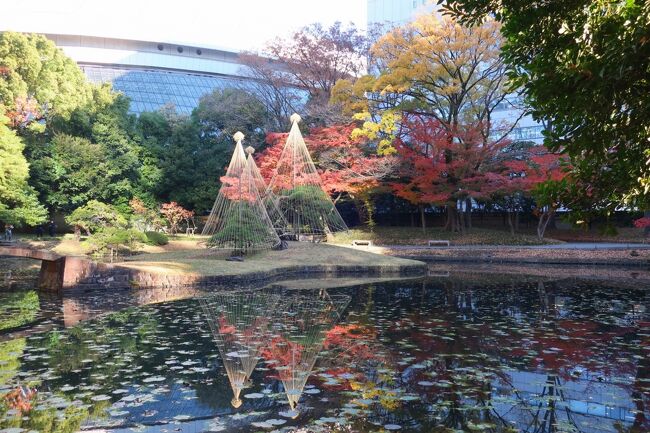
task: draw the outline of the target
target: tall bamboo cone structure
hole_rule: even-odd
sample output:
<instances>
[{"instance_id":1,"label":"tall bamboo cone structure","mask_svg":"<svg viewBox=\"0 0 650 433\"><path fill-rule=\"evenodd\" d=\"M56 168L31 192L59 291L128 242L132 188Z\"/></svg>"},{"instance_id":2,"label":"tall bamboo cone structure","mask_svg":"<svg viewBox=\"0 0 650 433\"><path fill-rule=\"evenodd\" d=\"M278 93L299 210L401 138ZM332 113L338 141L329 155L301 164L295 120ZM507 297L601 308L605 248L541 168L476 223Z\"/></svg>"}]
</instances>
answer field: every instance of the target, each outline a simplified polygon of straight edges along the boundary
<instances>
[{"instance_id":1,"label":"tall bamboo cone structure","mask_svg":"<svg viewBox=\"0 0 650 433\"><path fill-rule=\"evenodd\" d=\"M202 234L211 236L207 243L210 248L231 250L236 254L245 254L252 251L270 249L280 244L280 240L266 210L258 189L258 185L255 175L246 162L246 158L242 144L245 135L238 131L234 136L236 143L232 157L225 176L220 179L222 184Z\"/></svg>"},{"instance_id":2,"label":"tall bamboo cone structure","mask_svg":"<svg viewBox=\"0 0 650 433\"><path fill-rule=\"evenodd\" d=\"M294 295L283 299L272 326L273 338L265 349L275 361L273 365L281 380L293 415L298 416L297 406L307 381L314 367L318 354L322 350L326 334L335 324L350 301L350 297L345 295L329 297L325 291L325 295Z\"/></svg>"},{"instance_id":3,"label":"tall bamboo cone structure","mask_svg":"<svg viewBox=\"0 0 650 433\"><path fill-rule=\"evenodd\" d=\"M320 176L313 162L299 128L300 116L294 113L291 118L292 125L284 148L279 158L276 169L266 191L275 194L278 198L278 206L288 224L287 231L297 236L304 235L322 235L339 231L347 231L348 229L330 197L324 190Z\"/></svg>"},{"instance_id":4,"label":"tall bamboo cone structure","mask_svg":"<svg viewBox=\"0 0 650 433\"><path fill-rule=\"evenodd\" d=\"M278 197L272 191L268 189L265 181L252 155L254 154L255 149L249 146L245 150L247 157L247 166L255 182L270 219L278 235L283 235L289 225L279 207Z\"/></svg>"}]
</instances>

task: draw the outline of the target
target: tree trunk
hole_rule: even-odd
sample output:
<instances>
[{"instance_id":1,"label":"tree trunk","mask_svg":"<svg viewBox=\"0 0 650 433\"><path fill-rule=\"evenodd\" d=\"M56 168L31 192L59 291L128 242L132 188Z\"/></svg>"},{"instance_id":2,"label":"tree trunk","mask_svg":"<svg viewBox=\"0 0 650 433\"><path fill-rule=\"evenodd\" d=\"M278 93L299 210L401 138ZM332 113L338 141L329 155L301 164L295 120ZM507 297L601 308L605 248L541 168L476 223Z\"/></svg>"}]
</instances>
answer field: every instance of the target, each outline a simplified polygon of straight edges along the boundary
<instances>
[{"instance_id":1,"label":"tree trunk","mask_svg":"<svg viewBox=\"0 0 650 433\"><path fill-rule=\"evenodd\" d=\"M368 197L363 200L363 201L366 213L366 223L369 228L370 228L371 232L374 231L375 223L373 215L374 213L374 205L372 201L369 197Z\"/></svg>"},{"instance_id":2,"label":"tree trunk","mask_svg":"<svg viewBox=\"0 0 650 433\"><path fill-rule=\"evenodd\" d=\"M415 227L415 221L414 214L415 216L414 212L410 212L411 227Z\"/></svg>"},{"instance_id":3,"label":"tree trunk","mask_svg":"<svg viewBox=\"0 0 650 433\"><path fill-rule=\"evenodd\" d=\"M515 231L517 231L518 233L520 226L520 213L517 209L517 211L515 211Z\"/></svg>"},{"instance_id":4,"label":"tree trunk","mask_svg":"<svg viewBox=\"0 0 650 433\"><path fill-rule=\"evenodd\" d=\"M555 209L548 209L541 213L538 223L537 230L538 239L543 240L545 231L549 223L552 219L555 213Z\"/></svg>"},{"instance_id":5,"label":"tree trunk","mask_svg":"<svg viewBox=\"0 0 650 433\"><path fill-rule=\"evenodd\" d=\"M424 234L426 231L426 223L425 218L424 207L421 203L419 206L419 207L421 223L422 233Z\"/></svg>"},{"instance_id":6,"label":"tree trunk","mask_svg":"<svg viewBox=\"0 0 650 433\"><path fill-rule=\"evenodd\" d=\"M467 198L469 199L466 199L466 227L469 229L473 228L472 227L472 203L471 198Z\"/></svg>"},{"instance_id":7,"label":"tree trunk","mask_svg":"<svg viewBox=\"0 0 650 433\"><path fill-rule=\"evenodd\" d=\"M447 210L447 221L444 229L453 232L457 232L457 226L458 218L457 214L456 203L449 202L446 206Z\"/></svg>"},{"instance_id":8,"label":"tree trunk","mask_svg":"<svg viewBox=\"0 0 650 433\"><path fill-rule=\"evenodd\" d=\"M358 219L359 219L359 224L363 225L366 221L366 215L367 215L364 209L363 210L364 205L363 201L359 200L355 200L355 207Z\"/></svg>"},{"instance_id":9,"label":"tree trunk","mask_svg":"<svg viewBox=\"0 0 650 433\"><path fill-rule=\"evenodd\" d=\"M512 215L512 211L508 210L507 213L507 220L511 235L514 236L515 232L514 228Z\"/></svg>"},{"instance_id":10,"label":"tree trunk","mask_svg":"<svg viewBox=\"0 0 650 433\"><path fill-rule=\"evenodd\" d=\"M465 202L462 200L456 202L456 207L458 210L459 206L457 205L461 204L460 208L457 212L457 231L463 234L465 230L465 214L466 210L462 208L464 207L461 205Z\"/></svg>"},{"instance_id":11,"label":"tree trunk","mask_svg":"<svg viewBox=\"0 0 650 433\"><path fill-rule=\"evenodd\" d=\"M449 231L451 230L452 223L451 222L452 216L452 212L450 207L448 204L444 207L446 208L446 220L443 229Z\"/></svg>"},{"instance_id":12,"label":"tree trunk","mask_svg":"<svg viewBox=\"0 0 650 433\"><path fill-rule=\"evenodd\" d=\"M74 228L74 237L77 242L81 241L80 240L81 234L81 228L77 225L75 225Z\"/></svg>"}]
</instances>

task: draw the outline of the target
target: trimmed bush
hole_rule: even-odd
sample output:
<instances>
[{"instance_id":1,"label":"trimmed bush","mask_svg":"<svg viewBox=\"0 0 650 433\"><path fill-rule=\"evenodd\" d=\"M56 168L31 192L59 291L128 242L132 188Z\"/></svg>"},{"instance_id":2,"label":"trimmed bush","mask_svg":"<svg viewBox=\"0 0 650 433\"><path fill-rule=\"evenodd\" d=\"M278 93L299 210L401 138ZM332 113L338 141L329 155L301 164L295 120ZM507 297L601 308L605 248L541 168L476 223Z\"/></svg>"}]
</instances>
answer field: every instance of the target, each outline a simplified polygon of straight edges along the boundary
<instances>
[{"instance_id":1,"label":"trimmed bush","mask_svg":"<svg viewBox=\"0 0 650 433\"><path fill-rule=\"evenodd\" d=\"M151 231L146 231L145 234L147 239L147 243L150 245L155 245L160 246L168 244L169 238L168 240L168 236L164 233Z\"/></svg>"}]
</instances>

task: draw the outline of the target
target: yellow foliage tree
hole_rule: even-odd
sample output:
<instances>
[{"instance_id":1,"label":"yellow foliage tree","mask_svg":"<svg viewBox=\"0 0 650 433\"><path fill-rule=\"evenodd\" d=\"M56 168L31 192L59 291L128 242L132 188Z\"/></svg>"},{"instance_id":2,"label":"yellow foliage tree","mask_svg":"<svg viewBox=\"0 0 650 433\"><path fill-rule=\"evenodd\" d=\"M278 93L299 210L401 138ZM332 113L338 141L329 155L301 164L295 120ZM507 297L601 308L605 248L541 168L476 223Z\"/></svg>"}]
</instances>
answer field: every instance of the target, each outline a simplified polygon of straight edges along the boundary
<instances>
[{"instance_id":1,"label":"yellow foliage tree","mask_svg":"<svg viewBox=\"0 0 650 433\"><path fill-rule=\"evenodd\" d=\"M371 72L379 71L378 75L366 75L355 80L338 80L332 91L331 103L341 104L345 113L364 122L353 134L378 141L378 153L385 154L394 152L392 142L397 135L408 133L400 121L406 116L433 117L453 131L460 125L470 124L480 127L486 142L496 135L503 137L509 133L512 125L499 124L493 120L492 114L499 104L508 104L512 98L507 87L506 69L500 55L502 40L499 23L488 18L479 26L464 26L449 17L440 17L435 14L426 14L406 26L396 28L378 40L372 48L372 57L375 63L370 67Z\"/></svg>"}]
</instances>

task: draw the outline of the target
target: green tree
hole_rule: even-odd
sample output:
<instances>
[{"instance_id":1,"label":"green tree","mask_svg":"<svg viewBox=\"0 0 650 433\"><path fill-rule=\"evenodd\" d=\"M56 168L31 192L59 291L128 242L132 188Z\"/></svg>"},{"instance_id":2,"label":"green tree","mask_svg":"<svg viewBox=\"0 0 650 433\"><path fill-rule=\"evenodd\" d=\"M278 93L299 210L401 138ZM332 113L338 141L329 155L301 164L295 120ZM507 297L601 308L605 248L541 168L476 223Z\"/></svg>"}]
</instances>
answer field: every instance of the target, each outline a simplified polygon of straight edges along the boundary
<instances>
[{"instance_id":1,"label":"green tree","mask_svg":"<svg viewBox=\"0 0 650 433\"><path fill-rule=\"evenodd\" d=\"M96 85L89 83L76 64L44 36L5 32L0 35L0 105L5 105L9 125L25 144L24 154L31 167L29 183L38 193L38 197L51 211L68 213L90 200L98 200L120 206L126 212L130 198L136 195L153 207L157 204L156 192L163 172L158 167L159 159L155 148L148 148L144 134L153 135L146 129L140 129L136 117L128 113L130 101L124 95L114 92L108 84ZM160 138L166 131L156 131Z\"/></svg>"},{"instance_id":2,"label":"green tree","mask_svg":"<svg viewBox=\"0 0 650 433\"><path fill-rule=\"evenodd\" d=\"M194 209L198 215L210 210L219 189L219 179L224 173L233 149L232 136L238 129L245 134L247 144L259 148L264 145L265 131L259 126L268 124L268 113L262 103L249 93L235 89L216 90L203 98L190 117L180 120L168 121L172 129L171 137L168 142L164 140L164 135L153 132L147 135L150 141L154 137L158 145L157 150L160 160L159 164L162 174L157 191L160 198L164 201L176 201L185 208ZM158 118L150 116L140 126L145 131L164 131Z\"/></svg>"},{"instance_id":3,"label":"green tree","mask_svg":"<svg viewBox=\"0 0 650 433\"><path fill-rule=\"evenodd\" d=\"M12 224L37 224L45 220L47 216L46 210L39 204L35 190L28 185L29 166L23 153L24 145L22 141L6 124L8 120L0 110L0 220Z\"/></svg>"},{"instance_id":4,"label":"green tree","mask_svg":"<svg viewBox=\"0 0 650 433\"><path fill-rule=\"evenodd\" d=\"M123 96L112 92L109 86L93 88L93 98L89 103L72 111L68 119L57 116L53 117L44 132L23 132L28 145L27 154L32 162L33 170L31 182L39 192L41 200L54 211L68 213L80 205L92 199L119 205L126 211L130 199L136 195L153 204L155 200L153 193L161 174L157 167L158 161L147 148L141 145L142 138L137 129L135 117L128 113L129 100Z\"/></svg>"},{"instance_id":5,"label":"green tree","mask_svg":"<svg viewBox=\"0 0 650 433\"><path fill-rule=\"evenodd\" d=\"M71 59L66 56L54 43L42 35L2 32L0 36L0 104L4 105L10 113L19 108L17 101L33 98L37 103L38 110L37 117L59 115L68 117L72 110L88 101L91 96L91 85L87 82L83 73Z\"/></svg>"},{"instance_id":6,"label":"green tree","mask_svg":"<svg viewBox=\"0 0 650 433\"><path fill-rule=\"evenodd\" d=\"M554 150L563 150L571 158L572 176L580 193L575 204L569 196L566 205L573 208L588 198L592 211L610 211L623 203L648 209L650 205L650 131L647 120L650 116L650 2L639 0L614 1L606 0L549 0L532 7L527 0L456 0L445 2L446 11L468 22L479 22L487 16L493 16L503 23L502 30L506 40L503 50L504 59L511 67L511 77L515 85L522 86L534 118L551 123L545 143Z\"/></svg>"},{"instance_id":7,"label":"green tree","mask_svg":"<svg viewBox=\"0 0 650 433\"><path fill-rule=\"evenodd\" d=\"M125 228L127 224L126 220L118 211L115 207L95 200L90 200L88 203L75 209L71 214L66 217L66 222L78 229L84 231L89 235L94 232L97 232L107 228Z\"/></svg>"}]
</instances>

